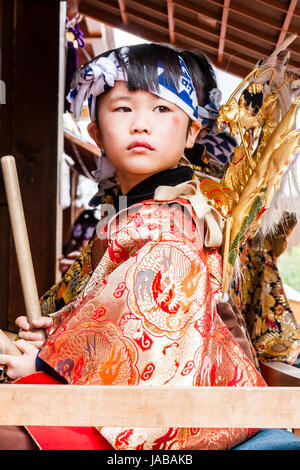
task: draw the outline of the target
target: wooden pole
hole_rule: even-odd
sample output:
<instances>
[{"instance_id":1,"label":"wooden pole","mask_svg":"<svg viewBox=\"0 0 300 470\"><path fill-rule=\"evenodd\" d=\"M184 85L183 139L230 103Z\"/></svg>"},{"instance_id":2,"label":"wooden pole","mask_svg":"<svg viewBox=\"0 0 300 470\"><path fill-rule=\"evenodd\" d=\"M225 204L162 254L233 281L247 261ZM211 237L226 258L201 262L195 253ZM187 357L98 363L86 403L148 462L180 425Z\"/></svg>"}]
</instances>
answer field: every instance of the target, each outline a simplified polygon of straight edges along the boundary
<instances>
[{"instance_id":1,"label":"wooden pole","mask_svg":"<svg viewBox=\"0 0 300 470\"><path fill-rule=\"evenodd\" d=\"M26 314L31 325L32 321L41 317L40 303L38 295L31 254L27 231L26 223L23 208L15 160L13 156L5 156L1 158L1 163L10 217L19 270L26 310ZM45 339L44 330L33 330L42 333Z\"/></svg>"}]
</instances>

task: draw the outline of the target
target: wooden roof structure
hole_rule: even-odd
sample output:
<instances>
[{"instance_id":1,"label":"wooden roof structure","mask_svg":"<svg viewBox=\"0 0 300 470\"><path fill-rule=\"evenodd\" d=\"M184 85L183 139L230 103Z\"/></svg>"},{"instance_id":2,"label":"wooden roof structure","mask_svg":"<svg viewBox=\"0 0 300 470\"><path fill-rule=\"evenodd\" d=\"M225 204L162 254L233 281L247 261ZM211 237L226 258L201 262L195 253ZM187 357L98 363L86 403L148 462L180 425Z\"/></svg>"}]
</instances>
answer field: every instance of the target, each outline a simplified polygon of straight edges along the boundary
<instances>
[{"instance_id":1,"label":"wooden roof structure","mask_svg":"<svg viewBox=\"0 0 300 470\"><path fill-rule=\"evenodd\" d=\"M149 0L143 2L135 0L77 0L78 11L86 17L96 19L110 26L118 28L151 41L170 43L182 47L195 48L204 52L216 67L241 77L245 76L253 67L259 59L268 57L287 35L300 32L300 0L255 0L248 2L241 0ZM290 62L291 67L299 68L300 62L300 36L290 46L291 53Z\"/></svg>"}]
</instances>

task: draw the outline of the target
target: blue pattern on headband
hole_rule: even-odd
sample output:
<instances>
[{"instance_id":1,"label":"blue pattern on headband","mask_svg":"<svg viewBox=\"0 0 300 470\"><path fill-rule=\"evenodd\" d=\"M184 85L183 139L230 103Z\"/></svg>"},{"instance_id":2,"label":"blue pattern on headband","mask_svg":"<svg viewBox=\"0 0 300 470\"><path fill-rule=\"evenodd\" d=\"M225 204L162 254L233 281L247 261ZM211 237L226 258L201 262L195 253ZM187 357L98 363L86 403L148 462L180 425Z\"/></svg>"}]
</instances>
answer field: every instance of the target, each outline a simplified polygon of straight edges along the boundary
<instances>
[{"instance_id":1,"label":"blue pattern on headband","mask_svg":"<svg viewBox=\"0 0 300 470\"><path fill-rule=\"evenodd\" d=\"M167 90L173 94L174 94L174 102L180 106L180 101L185 102L185 110L189 116L194 118L196 121L198 118L198 103L196 94L193 83L185 63L181 57L179 57L182 73L179 84L179 90L175 87L174 83L171 83L166 77L165 72L160 62L158 68L158 81L159 85ZM166 101L168 98L166 94ZM164 97L162 93L162 98Z\"/></svg>"},{"instance_id":2,"label":"blue pattern on headband","mask_svg":"<svg viewBox=\"0 0 300 470\"><path fill-rule=\"evenodd\" d=\"M120 66L113 52L107 57L101 57L90 63L86 70L82 71L77 80L76 86L69 92L68 99L71 104L71 110L76 118L80 118L83 103L85 99L88 99L90 114L92 121L96 121L95 110L96 97L114 86L115 82L119 80L123 81L127 81L127 73ZM161 64L158 64L158 90L151 91L162 98L175 104L179 107L193 120L198 120L199 118L197 95L188 69L182 58L178 56L180 62L182 73L177 86L169 81ZM127 57L128 48L124 47L121 51L126 64L128 67L128 55Z\"/></svg>"}]
</instances>

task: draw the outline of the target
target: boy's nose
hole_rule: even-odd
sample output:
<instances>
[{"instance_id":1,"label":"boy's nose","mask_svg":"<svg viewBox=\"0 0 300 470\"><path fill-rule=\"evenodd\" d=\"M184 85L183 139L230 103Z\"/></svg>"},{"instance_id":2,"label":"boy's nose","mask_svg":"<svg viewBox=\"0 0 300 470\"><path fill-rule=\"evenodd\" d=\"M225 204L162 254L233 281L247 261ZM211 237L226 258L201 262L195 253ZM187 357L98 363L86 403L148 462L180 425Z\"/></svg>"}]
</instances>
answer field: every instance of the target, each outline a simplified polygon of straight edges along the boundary
<instances>
[{"instance_id":1,"label":"boy's nose","mask_svg":"<svg viewBox=\"0 0 300 470\"><path fill-rule=\"evenodd\" d=\"M139 116L139 118L134 119L131 126L131 134L138 134L142 133L151 134L151 127L147 120L141 116Z\"/></svg>"},{"instance_id":2,"label":"boy's nose","mask_svg":"<svg viewBox=\"0 0 300 470\"><path fill-rule=\"evenodd\" d=\"M137 134L142 133L151 134L151 132L149 128L145 126L143 127L134 126L131 130L131 134Z\"/></svg>"}]
</instances>

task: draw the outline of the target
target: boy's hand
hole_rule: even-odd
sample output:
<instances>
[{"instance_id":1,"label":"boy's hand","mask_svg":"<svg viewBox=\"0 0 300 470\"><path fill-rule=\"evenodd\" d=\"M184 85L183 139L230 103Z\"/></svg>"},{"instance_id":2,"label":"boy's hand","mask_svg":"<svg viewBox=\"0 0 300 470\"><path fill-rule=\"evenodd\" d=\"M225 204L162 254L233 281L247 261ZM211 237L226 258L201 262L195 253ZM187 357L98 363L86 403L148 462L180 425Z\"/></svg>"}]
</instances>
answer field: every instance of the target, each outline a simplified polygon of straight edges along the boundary
<instances>
[{"instance_id":1,"label":"boy's hand","mask_svg":"<svg viewBox=\"0 0 300 470\"><path fill-rule=\"evenodd\" d=\"M75 259L79 256L81 252L79 251L74 251L70 253L65 257L63 257L63 256L59 258L59 268L63 275L64 274L65 274L70 267L74 262Z\"/></svg>"},{"instance_id":2,"label":"boy's hand","mask_svg":"<svg viewBox=\"0 0 300 470\"><path fill-rule=\"evenodd\" d=\"M0 364L6 366L5 371L8 377L14 380L18 379L20 377L34 373L36 370L35 363L38 350L39 349L29 342L24 340L19 340L14 343L23 354L22 356L16 356L4 354L0 354Z\"/></svg>"},{"instance_id":3,"label":"boy's hand","mask_svg":"<svg viewBox=\"0 0 300 470\"><path fill-rule=\"evenodd\" d=\"M40 349L44 341L40 333L30 331L30 325L26 316L21 316L16 319L15 323L20 329L18 334L19 338L24 340L29 341L35 346ZM32 321L32 327L40 329L45 329L45 333L47 338L47 332L46 330L52 326L52 319L49 317L42 317Z\"/></svg>"}]
</instances>

